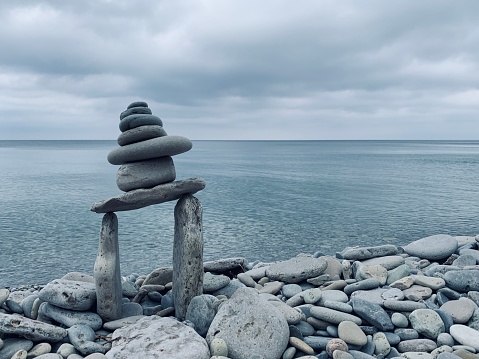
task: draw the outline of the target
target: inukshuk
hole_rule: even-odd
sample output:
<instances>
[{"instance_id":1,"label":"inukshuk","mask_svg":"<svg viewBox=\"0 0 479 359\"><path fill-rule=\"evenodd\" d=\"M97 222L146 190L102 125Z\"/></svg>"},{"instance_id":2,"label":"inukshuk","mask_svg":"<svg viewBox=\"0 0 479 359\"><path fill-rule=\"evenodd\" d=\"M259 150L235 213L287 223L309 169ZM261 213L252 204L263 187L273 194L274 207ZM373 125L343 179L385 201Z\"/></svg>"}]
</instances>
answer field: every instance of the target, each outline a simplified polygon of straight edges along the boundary
<instances>
[{"instance_id":1,"label":"inukshuk","mask_svg":"<svg viewBox=\"0 0 479 359\"><path fill-rule=\"evenodd\" d=\"M127 193L93 204L91 210L97 213L105 213L100 232L99 249L94 268L97 297L97 313L106 320L113 320L121 318L122 294L118 238L118 220L114 212L131 210L178 199L174 212L175 223L173 253L173 286L172 291L176 317L182 320L186 313L187 306L194 296L202 294L203 272L202 210L200 202L192 194L201 190L206 186L202 178L193 178L175 181L176 173L172 157L190 150L193 146L189 139L179 136L168 136L159 117L153 115L146 102L133 102L120 116L120 135L117 141L120 146L109 153L108 160L112 165L121 165L117 173L116 182L119 189Z\"/></svg>"}]
</instances>

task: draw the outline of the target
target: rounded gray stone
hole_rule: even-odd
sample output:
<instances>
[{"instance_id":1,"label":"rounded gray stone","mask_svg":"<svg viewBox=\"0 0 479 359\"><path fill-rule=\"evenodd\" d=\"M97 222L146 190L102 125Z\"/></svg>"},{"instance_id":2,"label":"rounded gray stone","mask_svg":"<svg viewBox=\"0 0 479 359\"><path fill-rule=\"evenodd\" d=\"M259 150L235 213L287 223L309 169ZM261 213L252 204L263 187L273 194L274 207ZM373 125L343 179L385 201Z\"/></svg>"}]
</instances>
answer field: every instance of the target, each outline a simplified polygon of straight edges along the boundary
<instances>
[{"instance_id":1,"label":"rounded gray stone","mask_svg":"<svg viewBox=\"0 0 479 359\"><path fill-rule=\"evenodd\" d=\"M288 283L298 283L309 278L315 277L323 273L328 264L324 259L311 257L295 257L285 261L278 262L272 265L265 271L268 278Z\"/></svg>"},{"instance_id":2,"label":"rounded gray stone","mask_svg":"<svg viewBox=\"0 0 479 359\"><path fill-rule=\"evenodd\" d=\"M479 270L459 270L455 271L450 271L445 273L443 277L446 282L446 285L454 290L461 292L479 291Z\"/></svg>"},{"instance_id":3,"label":"rounded gray stone","mask_svg":"<svg viewBox=\"0 0 479 359\"><path fill-rule=\"evenodd\" d=\"M401 312L412 312L413 310L420 309L426 309L426 305L423 303L407 300L402 301L392 300L386 300L383 302L383 306L388 309Z\"/></svg>"},{"instance_id":4,"label":"rounded gray stone","mask_svg":"<svg viewBox=\"0 0 479 359\"><path fill-rule=\"evenodd\" d=\"M224 287L230 283L231 279L228 277L224 275L216 275L209 272L205 272L204 274L203 281L203 289L204 293L211 293Z\"/></svg>"},{"instance_id":5,"label":"rounded gray stone","mask_svg":"<svg viewBox=\"0 0 479 359\"><path fill-rule=\"evenodd\" d=\"M455 340L462 345L466 345L471 347L478 351L479 351L479 331L473 329L461 324L456 324L450 327L450 333Z\"/></svg>"},{"instance_id":6,"label":"rounded gray stone","mask_svg":"<svg viewBox=\"0 0 479 359\"><path fill-rule=\"evenodd\" d=\"M351 321L358 325L362 325L362 320L358 317L354 315L335 310L323 307L313 306L310 310L311 315L318 319L334 324L338 324L344 321Z\"/></svg>"},{"instance_id":7,"label":"rounded gray stone","mask_svg":"<svg viewBox=\"0 0 479 359\"><path fill-rule=\"evenodd\" d=\"M302 292L302 288L297 284L285 284L281 289L283 296L287 297L285 298L290 298Z\"/></svg>"},{"instance_id":8,"label":"rounded gray stone","mask_svg":"<svg viewBox=\"0 0 479 359\"><path fill-rule=\"evenodd\" d=\"M140 188L150 188L165 183L174 181L176 177L176 173L173 159L169 156L164 156L164 157L124 164L118 169L116 177L116 182L119 189L126 192L132 190Z\"/></svg>"},{"instance_id":9,"label":"rounded gray stone","mask_svg":"<svg viewBox=\"0 0 479 359\"><path fill-rule=\"evenodd\" d=\"M411 339L413 340L409 340L401 341L397 346L398 351L402 353L409 352L430 352L435 349L437 348L437 344L433 340L427 339Z\"/></svg>"},{"instance_id":10,"label":"rounded gray stone","mask_svg":"<svg viewBox=\"0 0 479 359\"><path fill-rule=\"evenodd\" d=\"M46 316L53 319L58 322L68 327L76 325L85 325L91 327L94 331L102 327L103 322L100 316L96 313L84 311L74 311L61 308L55 306L48 303L42 303L40 307L40 312Z\"/></svg>"},{"instance_id":11,"label":"rounded gray stone","mask_svg":"<svg viewBox=\"0 0 479 359\"><path fill-rule=\"evenodd\" d=\"M382 331L391 331L395 328L389 316L385 311L380 305L363 300L354 298L356 299L351 300L351 304L355 313L360 317L377 328Z\"/></svg>"},{"instance_id":12,"label":"rounded gray stone","mask_svg":"<svg viewBox=\"0 0 479 359\"><path fill-rule=\"evenodd\" d=\"M31 340L16 338L3 339L3 346L0 350L0 359L9 359L17 352L21 350L29 351L33 347L33 343Z\"/></svg>"},{"instance_id":13,"label":"rounded gray stone","mask_svg":"<svg viewBox=\"0 0 479 359\"><path fill-rule=\"evenodd\" d=\"M452 236L443 234L439 234L423 238L410 243L403 247L404 251L411 256L416 256L424 259L433 260L439 260L447 258L456 251L458 244L456 239Z\"/></svg>"},{"instance_id":14,"label":"rounded gray stone","mask_svg":"<svg viewBox=\"0 0 479 359\"><path fill-rule=\"evenodd\" d=\"M379 245L381 246L361 247L349 247L345 248L341 253L340 251L340 256L345 259L352 260L364 260L379 257L387 256L391 255L395 255L399 252L397 246L393 245Z\"/></svg>"},{"instance_id":15,"label":"rounded gray stone","mask_svg":"<svg viewBox=\"0 0 479 359\"><path fill-rule=\"evenodd\" d=\"M44 340L54 342L62 340L67 334L66 330L57 326L20 316L0 313L0 333L11 334L18 335L30 340L38 341L42 341Z\"/></svg>"},{"instance_id":16,"label":"rounded gray stone","mask_svg":"<svg viewBox=\"0 0 479 359\"><path fill-rule=\"evenodd\" d=\"M440 309L450 314L453 319L454 323L459 324L463 324L467 323L472 316L477 307L477 305L471 300L467 298L462 298L458 300L451 300L443 304Z\"/></svg>"},{"instance_id":17,"label":"rounded gray stone","mask_svg":"<svg viewBox=\"0 0 479 359\"><path fill-rule=\"evenodd\" d=\"M148 106L147 102L141 101L136 101L131 103L127 106L127 110L128 109L135 107L148 107Z\"/></svg>"},{"instance_id":18,"label":"rounded gray stone","mask_svg":"<svg viewBox=\"0 0 479 359\"><path fill-rule=\"evenodd\" d=\"M138 303L130 302L128 303L123 303L121 307L121 314L122 318L124 318L143 315L143 307Z\"/></svg>"},{"instance_id":19,"label":"rounded gray stone","mask_svg":"<svg viewBox=\"0 0 479 359\"><path fill-rule=\"evenodd\" d=\"M152 110L147 107L141 106L137 106L135 107L131 107L124 111L120 114L120 120L122 120L126 117L130 115L137 114L152 114Z\"/></svg>"},{"instance_id":20,"label":"rounded gray stone","mask_svg":"<svg viewBox=\"0 0 479 359\"><path fill-rule=\"evenodd\" d=\"M192 147L192 142L187 138L180 136L166 136L162 137L159 137L131 144L113 149L108 155L108 162L114 165L120 165L131 162L139 161L166 156L171 156L183 153L189 151Z\"/></svg>"},{"instance_id":21,"label":"rounded gray stone","mask_svg":"<svg viewBox=\"0 0 479 359\"><path fill-rule=\"evenodd\" d=\"M361 261L362 265L380 265L388 270L391 270L405 263L405 258L399 255L391 255L389 256L385 256L373 258Z\"/></svg>"},{"instance_id":22,"label":"rounded gray stone","mask_svg":"<svg viewBox=\"0 0 479 359\"><path fill-rule=\"evenodd\" d=\"M365 345L367 342L367 337L358 325L351 321L344 321L338 324L338 334L339 338L343 340L348 344L356 345L361 346Z\"/></svg>"},{"instance_id":23,"label":"rounded gray stone","mask_svg":"<svg viewBox=\"0 0 479 359\"><path fill-rule=\"evenodd\" d=\"M106 353L106 348L102 345L98 343L94 342L96 335L92 328L89 326L79 324L81 325L74 325L68 329L68 337L70 342L81 354L85 356L94 353Z\"/></svg>"},{"instance_id":24,"label":"rounded gray stone","mask_svg":"<svg viewBox=\"0 0 479 359\"><path fill-rule=\"evenodd\" d=\"M229 356L236 359L249 359L255 354L264 359L279 359L288 345L289 335L289 327L283 315L274 307L260 297L253 288L242 288L237 290L230 300L224 303L219 310L212 323L208 331L206 338L209 344L216 338L222 338L226 343L228 348Z\"/></svg>"},{"instance_id":25,"label":"rounded gray stone","mask_svg":"<svg viewBox=\"0 0 479 359\"><path fill-rule=\"evenodd\" d=\"M203 294L198 296L193 297L188 306L185 317L185 320L192 322L194 326L195 331L200 335L204 337L206 334L216 314L215 309L214 302L216 298L210 295Z\"/></svg>"},{"instance_id":26,"label":"rounded gray stone","mask_svg":"<svg viewBox=\"0 0 479 359\"><path fill-rule=\"evenodd\" d=\"M87 310L92 307L96 300L96 295L95 284L79 281L74 281L61 279L57 279L48 283L38 294L39 298L43 301L65 309L76 310Z\"/></svg>"},{"instance_id":27,"label":"rounded gray stone","mask_svg":"<svg viewBox=\"0 0 479 359\"><path fill-rule=\"evenodd\" d=\"M351 295L354 292L360 290L368 290L378 288L381 284L378 278L366 278L368 279L363 279L351 284L346 285L346 286L343 290L347 295Z\"/></svg>"},{"instance_id":28,"label":"rounded gray stone","mask_svg":"<svg viewBox=\"0 0 479 359\"><path fill-rule=\"evenodd\" d=\"M391 320L394 325L399 328L407 328L409 324L408 318L404 315L403 314L398 312L394 312L391 316Z\"/></svg>"},{"instance_id":29,"label":"rounded gray stone","mask_svg":"<svg viewBox=\"0 0 479 359\"><path fill-rule=\"evenodd\" d=\"M159 137L167 136L167 133L162 126L154 125L146 125L134 128L121 133L117 139L117 143L122 146L147 140Z\"/></svg>"},{"instance_id":30,"label":"rounded gray stone","mask_svg":"<svg viewBox=\"0 0 479 359\"><path fill-rule=\"evenodd\" d=\"M28 357L31 358L31 357L35 358L40 356L41 355L45 354L50 353L52 348L50 344L45 342L35 345L31 350L28 351Z\"/></svg>"},{"instance_id":31,"label":"rounded gray stone","mask_svg":"<svg viewBox=\"0 0 479 359\"><path fill-rule=\"evenodd\" d=\"M409 316L409 321L411 322L411 326L419 333L430 339L436 340L439 334L444 333L445 329L444 323L438 313L433 310L429 309L417 309L412 312Z\"/></svg>"},{"instance_id":32,"label":"rounded gray stone","mask_svg":"<svg viewBox=\"0 0 479 359\"><path fill-rule=\"evenodd\" d=\"M163 126L162 120L157 116L149 114L133 114L123 118L120 122L119 127L120 131L124 132L131 129L141 126L146 125L154 125Z\"/></svg>"}]
</instances>

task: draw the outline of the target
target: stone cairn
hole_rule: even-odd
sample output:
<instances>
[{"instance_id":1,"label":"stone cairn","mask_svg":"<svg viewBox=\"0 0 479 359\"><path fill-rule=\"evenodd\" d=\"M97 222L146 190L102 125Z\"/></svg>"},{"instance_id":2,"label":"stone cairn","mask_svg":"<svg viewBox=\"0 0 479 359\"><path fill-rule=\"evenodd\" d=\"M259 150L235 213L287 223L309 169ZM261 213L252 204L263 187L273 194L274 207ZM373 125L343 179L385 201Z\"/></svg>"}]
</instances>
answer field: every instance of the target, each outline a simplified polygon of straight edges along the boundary
<instances>
[{"instance_id":1,"label":"stone cairn","mask_svg":"<svg viewBox=\"0 0 479 359\"><path fill-rule=\"evenodd\" d=\"M174 210L175 224L173 255L173 285L172 292L176 318L184 319L188 305L193 297L202 294L203 286L203 259L202 210L200 202L192 194L205 188L204 179L197 178L175 181L176 173L172 157L190 150L193 146L189 139L179 136L168 136L163 127L162 120L153 114L146 102L132 102L120 116L120 134L117 141L120 147L112 150L108 155L108 161L114 165L121 165L117 173L116 182L118 187L124 194L94 204L90 210L99 213L105 213L101 227L98 253L94 267L94 273L97 297L97 312L105 320L114 320L122 317L122 292L118 238L118 220L114 212L138 209L151 205L179 199Z\"/></svg>"}]
</instances>

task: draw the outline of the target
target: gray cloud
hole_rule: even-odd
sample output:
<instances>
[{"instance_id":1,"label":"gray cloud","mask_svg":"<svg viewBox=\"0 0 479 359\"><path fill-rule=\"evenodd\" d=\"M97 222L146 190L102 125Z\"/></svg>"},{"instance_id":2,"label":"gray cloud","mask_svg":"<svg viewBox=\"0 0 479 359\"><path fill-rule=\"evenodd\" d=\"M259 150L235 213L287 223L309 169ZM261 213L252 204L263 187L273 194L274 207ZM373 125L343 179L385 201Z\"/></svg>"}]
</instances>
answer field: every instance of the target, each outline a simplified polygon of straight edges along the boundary
<instances>
[{"instance_id":1,"label":"gray cloud","mask_svg":"<svg viewBox=\"0 0 479 359\"><path fill-rule=\"evenodd\" d=\"M473 139L479 127L475 122L479 108L479 2L468 0L455 2L436 0L416 1L307 1L300 4L286 1L161 1L145 0L132 2L102 1L69 2L52 0L40 1L4 2L0 4L0 105L1 139L41 138L84 139L114 139L118 134L118 114L132 101L142 99L148 101L154 113L162 117L168 132L199 139Z\"/></svg>"}]
</instances>

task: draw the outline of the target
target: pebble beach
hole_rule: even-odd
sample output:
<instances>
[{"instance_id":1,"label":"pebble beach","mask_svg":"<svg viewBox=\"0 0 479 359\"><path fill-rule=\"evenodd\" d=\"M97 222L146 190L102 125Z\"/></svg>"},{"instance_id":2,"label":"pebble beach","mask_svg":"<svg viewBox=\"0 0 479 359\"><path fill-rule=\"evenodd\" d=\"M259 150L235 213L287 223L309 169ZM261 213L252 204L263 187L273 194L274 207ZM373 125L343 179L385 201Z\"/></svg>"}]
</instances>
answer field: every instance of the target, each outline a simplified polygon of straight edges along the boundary
<instances>
[{"instance_id":1,"label":"pebble beach","mask_svg":"<svg viewBox=\"0 0 479 359\"><path fill-rule=\"evenodd\" d=\"M173 268L163 266L145 275L132 274L122 278L122 319L105 322L96 312L96 295L93 273L65 273L46 285L38 286L0 289L0 359L38 358L42 359L119 358L274 359L311 358L358 359L382 358L439 359L479 359L479 236L434 235L414 241L403 247L392 245L344 248L334 256L325 256L321 253L303 253L291 259L272 263L250 262L244 258L228 258L204 263L203 294L191 299L184 321L176 320L171 290Z\"/></svg>"}]
</instances>

